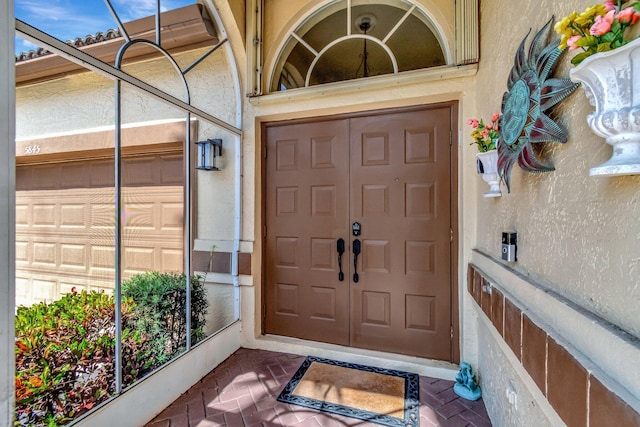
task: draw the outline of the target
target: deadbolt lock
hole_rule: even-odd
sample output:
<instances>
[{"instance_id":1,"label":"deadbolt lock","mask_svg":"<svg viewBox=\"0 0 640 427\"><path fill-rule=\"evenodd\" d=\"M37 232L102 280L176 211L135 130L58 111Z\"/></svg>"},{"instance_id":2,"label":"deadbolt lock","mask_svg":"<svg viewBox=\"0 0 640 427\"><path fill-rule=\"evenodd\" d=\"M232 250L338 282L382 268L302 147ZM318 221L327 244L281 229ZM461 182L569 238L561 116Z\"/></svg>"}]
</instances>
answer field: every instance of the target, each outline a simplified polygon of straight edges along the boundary
<instances>
[{"instance_id":1,"label":"deadbolt lock","mask_svg":"<svg viewBox=\"0 0 640 427\"><path fill-rule=\"evenodd\" d=\"M358 222L354 222L352 225L352 232L353 236L359 236L361 233L361 224Z\"/></svg>"}]
</instances>

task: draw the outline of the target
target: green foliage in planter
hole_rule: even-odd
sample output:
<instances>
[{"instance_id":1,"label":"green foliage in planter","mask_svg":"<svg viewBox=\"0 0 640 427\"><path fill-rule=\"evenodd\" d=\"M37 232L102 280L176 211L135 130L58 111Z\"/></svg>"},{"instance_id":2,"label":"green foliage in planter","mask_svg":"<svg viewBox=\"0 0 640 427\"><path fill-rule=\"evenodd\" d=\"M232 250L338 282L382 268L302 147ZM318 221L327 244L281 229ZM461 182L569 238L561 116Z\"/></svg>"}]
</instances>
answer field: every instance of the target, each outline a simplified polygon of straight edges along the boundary
<instances>
[{"instance_id":1,"label":"green foliage in planter","mask_svg":"<svg viewBox=\"0 0 640 427\"><path fill-rule=\"evenodd\" d=\"M75 291L50 304L41 303L28 307L19 307L15 316L16 356L15 394L16 398L15 426L56 426L64 424L81 415L115 393L115 298L103 293L83 291L79 293ZM123 284L122 319L123 328L121 345L123 380L125 384L133 383L161 365L186 346L185 293L186 275L147 273L135 277ZM192 305L192 344L202 339L207 303L204 286L197 277L191 277Z\"/></svg>"},{"instance_id":2,"label":"green foliage in planter","mask_svg":"<svg viewBox=\"0 0 640 427\"><path fill-rule=\"evenodd\" d=\"M135 303L134 316L135 332L149 340L148 346L149 353L144 356L149 360L153 360L153 365L161 365L186 348L186 274L147 272L133 277L122 284L122 292L124 297L129 298ZM205 287L200 277L193 275L190 279L191 295L191 341L193 345L204 337L205 316L208 308ZM125 383L130 382L125 378Z\"/></svg>"},{"instance_id":3,"label":"green foliage in planter","mask_svg":"<svg viewBox=\"0 0 640 427\"><path fill-rule=\"evenodd\" d=\"M115 381L114 352L115 348L115 305L113 297L102 293L83 291L79 293L73 291L52 304L41 303L28 307L18 307L15 319L15 335L16 366L15 385L16 407L16 425L42 425L53 426L64 423L87 411L113 393ZM123 323L128 323L132 313L131 301L124 301L122 307ZM139 339L128 351L136 352L141 343ZM130 337L131 331L125 328L125 335Z\"/></svg>"}]
</instances>

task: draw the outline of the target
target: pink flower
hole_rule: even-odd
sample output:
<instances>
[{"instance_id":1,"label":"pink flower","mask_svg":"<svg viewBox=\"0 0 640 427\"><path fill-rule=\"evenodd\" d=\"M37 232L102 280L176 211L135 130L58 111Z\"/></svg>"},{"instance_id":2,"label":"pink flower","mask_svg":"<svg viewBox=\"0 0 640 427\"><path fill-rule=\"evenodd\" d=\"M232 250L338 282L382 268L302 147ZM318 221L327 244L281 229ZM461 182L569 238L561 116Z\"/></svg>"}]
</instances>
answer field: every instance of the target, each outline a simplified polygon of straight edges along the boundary
<instances>
[{"instance_id":1,"label":"pink flower","mask_svg":"<svg viewBox=\"0 0 640 427\"><path fill-rule=\"evenodd\" d=\"M489 130L485 129L486 130L482 131L482 135L485 137L487 137L489 134Z\"/></svg>"},{"instance_id":2,"label":"pink flower","mask_svg":"<svg viewBox=\"0 0 640 427\"><path fill-rule=\"evenodd\" d=\"M580 47L576 45L576 42L582 38L582 36L578 35L577 35L570 37L567 41L567 46L568 46L570 50L574 50L579 48Z\"/></svg>"},{"instance_id":3,"label":"pink flower","mask_svg":"<svg viewBox=\"0 0 640 427\"><path fill-rule=\"evenodd\" d=\"M500 114L498 113L494 113L491 118L492 123L493 122L497 122L500 116Z\"/></svg>"},{"instance_id":4,"label":"pink flower","mask_svg":"<svg viewBox=\"0 0 640 427\"><path fill-rule=\"evenodd\" d=\"M476 119L468 119L467 124L473 126L471 127L475 129L479 126L479 121Z\"/></svg>"},{"instance_id":5,"label":"pink flower","mask_svg":"<svg viewBox=\"0 0 640 427\"><path fill-rule=\"evenodd\" d=\"M637 22L640 17L640 13L635 11L634 7L629 7L619 12L616 17L620 23L633 25Z\"/></svg>"},{"instance_id":6,"label":"pink flower","mask_svg":"<svg viewBox=\"0 0 640 427\"><path fill-rule=\"evenodd\" d=\"M611 10L604 16L597 16L594 23L590 29L590 34L597 36L602 36L607 33L611 30L611 26L614 20L615 10Z\"/></svg>"},{"instance_id":7,"label":"pink flower","mask_svg":"<svg viewBox=\"0 0 640 427\"><path fill-rule=\"evenodd\" d=\"M615 0L605 0L605 2L603 3L607 11L615 10L617 7L617 1Z\"/></svg>"},{"instance_id":8,"label":"pink flower","mask_svg":"<svg viewBox=\"0 0 640 427\"><path fill-rule=\"evenodd\" d=\"M493 127L494 126L490 123L486 125L485 128L489 130L491 130Z\"/></svg>"}]
</instances>

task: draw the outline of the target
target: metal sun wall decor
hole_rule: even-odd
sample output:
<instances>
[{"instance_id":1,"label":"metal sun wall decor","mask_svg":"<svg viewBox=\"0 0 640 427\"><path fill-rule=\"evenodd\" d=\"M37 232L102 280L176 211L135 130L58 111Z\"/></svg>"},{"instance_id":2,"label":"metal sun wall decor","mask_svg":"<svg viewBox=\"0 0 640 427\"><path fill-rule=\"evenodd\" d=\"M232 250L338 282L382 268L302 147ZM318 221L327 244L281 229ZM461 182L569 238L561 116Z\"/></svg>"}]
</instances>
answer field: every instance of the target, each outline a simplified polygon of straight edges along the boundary
<instances>
[{"instance_id":1,"label":"metal sun wall decor","mask_svg":"<svg viewBox=\"0 0 640 427\"><path fill-rule=\"evenodd\" d=\"M510 177L512 168L516 161L523 170L530 172L549 172L555 170L553 164L541 162L536 154L533 145L545 142L558 142L565 143L568 139L566 130L544 113L572 93L580 85L567 78L549 78L555 67L556 62L563 52L558 48L560 40L555 40L546 45L551 31L552 17L534 37L529 47L528 56L525 52L525 43L531 31L523 39L516 53L514 64L508 80L507 88L502 101L501 133L497 144L498 154L498 171L510 193Z\"/></svg>"}]
</instances>

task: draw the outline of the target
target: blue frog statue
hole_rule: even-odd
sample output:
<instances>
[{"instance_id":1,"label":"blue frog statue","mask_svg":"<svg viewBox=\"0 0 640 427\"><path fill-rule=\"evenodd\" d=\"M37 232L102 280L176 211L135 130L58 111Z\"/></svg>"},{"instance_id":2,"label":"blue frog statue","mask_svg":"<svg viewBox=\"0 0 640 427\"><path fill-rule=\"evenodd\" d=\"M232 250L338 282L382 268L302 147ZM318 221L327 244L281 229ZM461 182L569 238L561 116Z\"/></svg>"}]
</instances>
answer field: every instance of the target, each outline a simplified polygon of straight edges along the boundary
<instances>
[{"instance_id":1,"label":"blue frog statue","mask_svg":"<svg viewBox=\"0 0 640 427\"><path fill-rule=\"evenodd\" d=\"M468 400L476 401L481 397L481 389L477 382L475 373L471 365L466 362L460 362L460 369L456 377L456 383L453 388L455 393L459 396Z\"/></svg>"}]
</instances>

